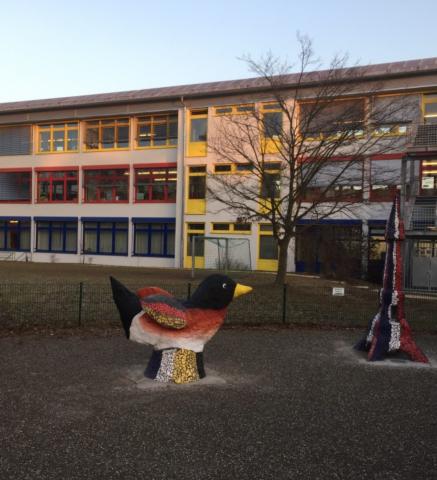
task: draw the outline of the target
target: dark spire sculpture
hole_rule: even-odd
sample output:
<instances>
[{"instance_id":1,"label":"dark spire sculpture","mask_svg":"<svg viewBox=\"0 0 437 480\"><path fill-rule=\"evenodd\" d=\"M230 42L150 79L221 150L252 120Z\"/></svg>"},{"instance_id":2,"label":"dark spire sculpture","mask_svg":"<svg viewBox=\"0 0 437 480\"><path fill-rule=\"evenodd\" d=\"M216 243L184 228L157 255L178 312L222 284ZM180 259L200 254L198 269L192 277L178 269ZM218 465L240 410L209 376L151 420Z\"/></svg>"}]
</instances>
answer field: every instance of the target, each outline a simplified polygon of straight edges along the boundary
<instances>
[{"instance_id":1,"label":"dark spire sculpture","mask_svg":"<svg viewBox=\"0 0 437 480\"><path fill-rule=\"evenodd\" d=\"M383 278L383 287L380 292L380 303L379 310L369 325L366 335L355 345L355 349L368 352L368 361L383 360L388 353L404 352L413 361L417 362L428 363L428 359L418 347L412 337L411 329L405 318L404 305L402 258L401 243L404 239L404 226L400 214L400 201L399 194L396 194L386 227L385 238L387 245Z\"/></svg>"}]
</instances>

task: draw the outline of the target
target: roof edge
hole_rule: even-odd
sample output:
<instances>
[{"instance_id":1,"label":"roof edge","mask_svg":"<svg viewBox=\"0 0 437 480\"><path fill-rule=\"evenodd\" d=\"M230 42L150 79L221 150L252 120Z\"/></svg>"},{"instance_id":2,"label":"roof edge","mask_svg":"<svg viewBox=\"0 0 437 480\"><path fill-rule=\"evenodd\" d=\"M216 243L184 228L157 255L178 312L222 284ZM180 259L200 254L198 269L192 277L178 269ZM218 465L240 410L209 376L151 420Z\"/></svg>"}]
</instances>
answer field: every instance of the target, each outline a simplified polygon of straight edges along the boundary
<instances>
[{"instance_id":1,"label":"roof edge","mask_svg":"<svg viewBox=\"0 0 437 480\"><path fill-rule=\"evenodd\" d=\"M272 89L263 77L252 77L243 79L180 85L166 87L105 93L14 102L0 103L0 115L16 113L59 110L66 109L77 109L125 104L150 103L160 101L168 101L181 99L214 97L247 93L267 92ZM369 82L375 80L431 75L437 73L437 57L380 64L351 67L338 70L339 74L354 71L358 76L351 78L339 78L330 81L339 83L351 81L360 81ZM300 73L292 73L285 76L284 88L305 88L323 82L323 78L330 70L324 70L306 72L307 81L296 83Z\"/></svg>"}]
</instances>

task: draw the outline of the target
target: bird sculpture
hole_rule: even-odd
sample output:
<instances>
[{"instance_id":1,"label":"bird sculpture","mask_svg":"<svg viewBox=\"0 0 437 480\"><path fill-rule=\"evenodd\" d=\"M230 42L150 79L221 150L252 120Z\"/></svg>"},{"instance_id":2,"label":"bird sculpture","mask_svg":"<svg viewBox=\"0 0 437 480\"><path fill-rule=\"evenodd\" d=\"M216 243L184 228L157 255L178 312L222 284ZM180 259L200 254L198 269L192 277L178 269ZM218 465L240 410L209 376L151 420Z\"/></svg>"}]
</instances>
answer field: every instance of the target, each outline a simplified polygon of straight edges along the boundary
<instances>
[{"instance_id":1,"label":"bird sculpture","mask_svg":"<svg viewBox=\"0 0 437 480\"><path fill-rule=\"evenodd\" d=\"M203 347L213 336L224 322L227 308L233 299L251 291L251 287L239 284L227 276L219 274L212 274L202 281L189 300L183 301L177 299L167 291L157 287L145 287L134 294L115 278L110 277L114 301L119 311L126 337L134 342L151 345L154 349L145 372L145 377L160 381L180 384L196 381L205 376L203 361Z\"/></svg>"}]
</instances>

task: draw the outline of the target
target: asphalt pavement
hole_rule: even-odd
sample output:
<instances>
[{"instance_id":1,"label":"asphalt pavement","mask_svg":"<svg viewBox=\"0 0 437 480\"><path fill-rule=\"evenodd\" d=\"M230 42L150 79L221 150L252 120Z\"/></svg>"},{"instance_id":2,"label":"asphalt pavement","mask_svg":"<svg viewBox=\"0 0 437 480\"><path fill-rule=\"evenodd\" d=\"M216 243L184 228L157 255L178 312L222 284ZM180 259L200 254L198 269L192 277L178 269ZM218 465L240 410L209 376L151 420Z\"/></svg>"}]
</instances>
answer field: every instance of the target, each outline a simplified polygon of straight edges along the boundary
<instances>
[{"instance_id":1,"label":"asphalt pavement","mask_svg":"<svg viewBox=\"0 0 437 480\"><path fill-rule=\"evenodd\" d=\"M0 340L0 479L105 479L189 480L338 479L437 479L437 336L419 335L416 340L432 361L431 366L420 366L400 361L370 363L350 348L361 334L354 331L250 330L226 330L218 333L205 349L205 365L208 377L196 384L171 387L143 379L142 373L151 349L127 341L122 335L96 336L91 335L6 337Z\"/></svg>"}]
</instances>

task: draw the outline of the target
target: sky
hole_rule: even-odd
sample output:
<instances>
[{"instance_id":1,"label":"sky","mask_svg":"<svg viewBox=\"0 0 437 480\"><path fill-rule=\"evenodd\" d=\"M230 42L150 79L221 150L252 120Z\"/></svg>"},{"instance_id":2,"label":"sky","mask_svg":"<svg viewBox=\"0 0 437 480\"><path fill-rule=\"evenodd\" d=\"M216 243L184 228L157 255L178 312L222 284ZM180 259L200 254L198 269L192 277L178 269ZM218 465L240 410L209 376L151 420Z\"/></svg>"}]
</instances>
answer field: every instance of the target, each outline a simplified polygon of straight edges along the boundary
<instances>
[{"instance_id":1,"label":"sky","mask_svg":"<svg viewBox=\"0 0 437 480\"><path fill-rule=\"evenodd\" d=\"M361 2L347 0L152 0L77 0L73 1L51 0L0 0L0 103L14 101L119 91L252 77L241 56L250 55L256 59L270 51L291 65L295 62L298 49L296 32L312 38L315 53L325 65L335 54L348 53L351 63L370 64L437 56L436 0L368 0Z\"/></svg>"}]
</instances>

